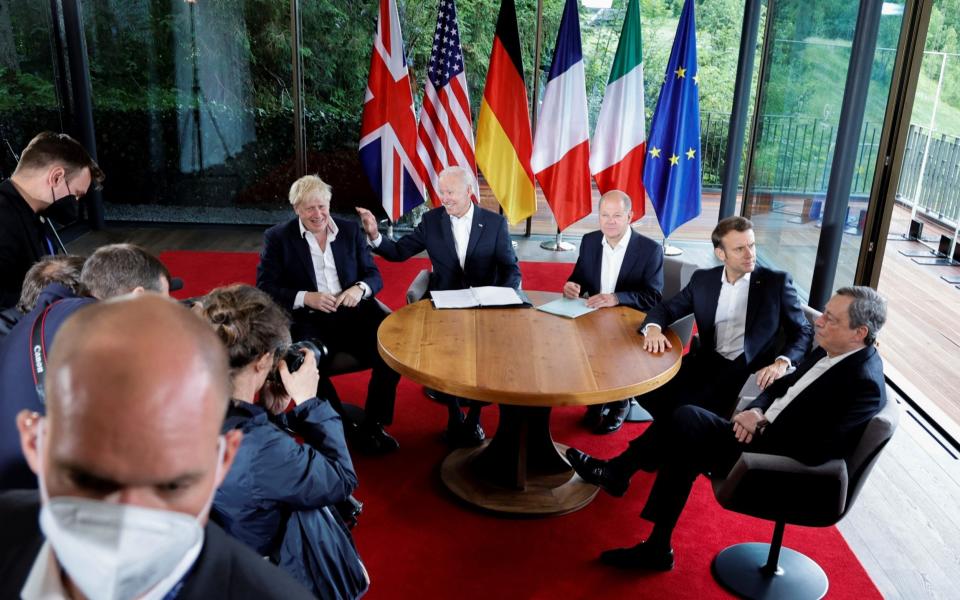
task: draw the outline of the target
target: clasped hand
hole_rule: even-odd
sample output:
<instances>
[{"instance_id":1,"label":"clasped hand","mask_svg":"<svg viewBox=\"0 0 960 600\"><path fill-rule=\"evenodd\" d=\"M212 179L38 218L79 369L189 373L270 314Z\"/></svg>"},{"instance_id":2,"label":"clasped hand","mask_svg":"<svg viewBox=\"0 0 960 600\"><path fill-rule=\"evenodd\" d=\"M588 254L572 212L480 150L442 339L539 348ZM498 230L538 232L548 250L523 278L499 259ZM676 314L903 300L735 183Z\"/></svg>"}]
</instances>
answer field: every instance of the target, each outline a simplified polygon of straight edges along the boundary
<instances>
[{"instance_id":1,"label":"clasped hand","mask_svg":"<svg viewBox=\"0 0 960 600\"><path fill-rule=\"evenodd\" d=\"M738 441L747 445L752 439L756 432L758 424L763 421L764 417L756 410L749 410L738 413L732 418L733 432Z\"/></svg>"},{"instance_id":2,"label":"clasped hand","mask_svg":"<svg viewBox=\"0 0 960 600\"><path fill-rule=\"evenodd\" d=\"M615 294L608 294L603 293L596 294L587 298L585 303L587 307L594 308L612 307L619 304L619 300ZM573 299L580 297L582 290L580 285L571 281L565 283L562 291L564 298Z\"/></svg>"},{"instance_id":3,"label":"clasped hand","mask_svg":"<svg viewBox=\"0 0 960 600\"><path fill-rule=\"evenodd\" d=\"M359 286L355 285L345 289L336 295L326 292L307 292L304 296L304 305L308 307L322 312L329 313L335 312L340 306L351 307L357 306L362 298L363 292Z\"/></svg>"}]
</instances>

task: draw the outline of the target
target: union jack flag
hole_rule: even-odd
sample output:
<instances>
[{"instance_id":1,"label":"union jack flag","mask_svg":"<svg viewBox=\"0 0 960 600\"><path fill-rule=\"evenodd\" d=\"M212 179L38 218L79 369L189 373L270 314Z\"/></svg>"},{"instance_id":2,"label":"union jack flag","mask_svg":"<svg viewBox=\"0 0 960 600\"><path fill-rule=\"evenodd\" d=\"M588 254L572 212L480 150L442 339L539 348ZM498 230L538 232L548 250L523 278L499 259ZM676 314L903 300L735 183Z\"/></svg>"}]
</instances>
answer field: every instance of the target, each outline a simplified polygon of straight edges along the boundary
<instances>
[{"instance_id":1,"label":"union jack flag","mask_svg":"<svg viewBox=\"0 0 960 600\"><path fill-rule=\"evenodd\" d=\"M434 205L439 205L438 174L445 167L460 166L476 174L473 131L468 89L460 40L455 0L439 0L437 20L417 133L417 153L420 159L421 175Z\"/></svg>"},{"instance_id":2,"label":"union jack flag","mask_svg":"<svg viewBox=\"0 0 960 600\"><path fill-rule=\"evenodd\" d=\"M417 129L410 83L395 0L380 0L377 33L374 39L370 70L364 105L359 151L361 163L374 190L378 193L387 216L392 222L423 202L423 184L418 165L420 161L415 153Z\"/></svg>"}]
</instances>

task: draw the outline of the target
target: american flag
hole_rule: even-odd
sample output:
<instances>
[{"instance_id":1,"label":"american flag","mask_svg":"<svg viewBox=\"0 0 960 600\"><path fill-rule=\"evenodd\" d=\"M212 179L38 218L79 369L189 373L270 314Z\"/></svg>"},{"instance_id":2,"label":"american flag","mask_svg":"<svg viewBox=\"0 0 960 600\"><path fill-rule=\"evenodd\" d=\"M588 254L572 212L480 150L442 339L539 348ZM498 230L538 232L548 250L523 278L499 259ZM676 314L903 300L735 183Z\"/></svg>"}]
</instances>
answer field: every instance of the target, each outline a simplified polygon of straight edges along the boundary
<instances>
[{"instance_id":1,"label":"american flag","mask_svg":"<svg viewBox=\"0 0 960 600\"><path fill-rule=\"evenodd\" d=\"M449 166L461 166L476 174L472 119L455 3L455 0L439 0L438 13L431 55L427 71L427 78L417 133L417 153L420 158L420 174L435 205L439 205L438 183L437 176L442 169Z\"/></svg>"},{"instance_id":2,"label":"american flag","mask_svg":"<svg viewBox=\"0 0 960 600\"><path fill-rule=\"evenodd\" d=\"M416 123L409 75L404 53L396 0L380 0L377 31L371 56L371 64L363 112L359 153L361 164L374 190L378 194L387 217L394 223L401 216L423 202L420 162L415 154L416 142Z\"/></svg>"}]
</instances>

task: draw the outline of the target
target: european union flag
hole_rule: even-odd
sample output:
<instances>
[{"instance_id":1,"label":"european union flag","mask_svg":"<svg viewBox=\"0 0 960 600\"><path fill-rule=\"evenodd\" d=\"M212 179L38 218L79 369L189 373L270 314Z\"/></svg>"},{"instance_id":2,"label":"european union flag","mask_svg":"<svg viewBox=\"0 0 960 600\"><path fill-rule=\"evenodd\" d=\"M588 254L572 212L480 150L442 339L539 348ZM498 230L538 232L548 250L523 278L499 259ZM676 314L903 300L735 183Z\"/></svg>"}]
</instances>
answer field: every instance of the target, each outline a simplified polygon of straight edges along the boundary
<instances>
[{"instance_id":1,"label":"european union flag","mask_svg":"<svg viewBox=\"0 0 960 600\"><path fill-rule=\"evenodd\" d=\"M651 125L643 176L643 183L654 207L663 233L666 238L682 224L700 215L701 183L700 127L695 21L693 0L685 0L677 31Z\"/></svg>"}]
</instances>

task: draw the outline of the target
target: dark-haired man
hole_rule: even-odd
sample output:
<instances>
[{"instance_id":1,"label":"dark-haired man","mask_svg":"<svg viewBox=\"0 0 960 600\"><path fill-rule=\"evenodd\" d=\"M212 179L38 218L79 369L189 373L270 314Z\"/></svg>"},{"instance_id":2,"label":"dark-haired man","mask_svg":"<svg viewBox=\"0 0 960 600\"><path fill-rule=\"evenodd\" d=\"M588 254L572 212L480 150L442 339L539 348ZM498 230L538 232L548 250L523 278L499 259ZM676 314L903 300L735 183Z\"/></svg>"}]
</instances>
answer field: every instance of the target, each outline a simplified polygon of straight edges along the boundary
<instances>
[{"instance_id":1,"label":"dark-haired man","mask_svg":"<svg viewBox=\"0 0 960 600\"><path fill-rule=\"evenodd\" d=\"M630 570L670 570L675 563L670 539L698 474L724 477L744 452L787 456L809 465L819 465L829 460L848 457L858 443L869 420L882 409L886 401L882 360L873 344L886 319L886 302L871 288L858 286L839 289L815 323L817 348L801 361L796 371L770 385L753 403L730 420L697 406L683 405L667 416L658 419L631 445L630 451L610 460L598 460L570 447L566 454L577 473L586 481L598 485L613 496L621 496L626 492L631 476L638 470L658 472L641 516L655 525L648 539L634 546L602 552L600 562Z\"/></svg>"},{"instance_id":2,"label":"dark-haired man","mask_svg":"<svg viewBox=\"0 0 960 600\"><path fill-rule=\"evenodd\" d=\"M16 442L13 417L22 409L44 414L44 403L35 371L37 356L42 357L51 351L56 333L67 318L85 305L129 293L152 291L166 295L169 290L170 274L160 261L138 246L127 244L114 244L99 248L85 261L80 274L82 293L58 283L47 286L38 295L36 308L21 319L6 338L0 341L0 389L0 489L33 488L37 485L35 476L28 468Z\"/></svg>"},{"instance_id":3,"label":"dark-haired man","mask_svg":"<svg viewBox=\"0 0 960 600\"><path fill-rule=\"evenodd\" d=\"M664 386L638 399L655 417L668 414L679 404L692 404L702 406L722 416L730 416L735 406L738 393L749 376L755 373L760 387L764 388L783 375L805 355L810 346L812 329L805 317L789 274L757 265L755 240L752 223L746 218L735 216L720 220L711 235L715 255L723 264L717 267L695 271L685 288L672 298L659 304L648 312L640 331L645 335L644 349L658 354L671 346L662 329L684 316L694 313L701 344L697 352L683 358L679 373Z\"/></svg>"},{"instance_id":4,"label":"dark-haired man","mask_svg":"<svg viewBox=\"0 0 960 600\"><path fill-rule=\"evenodd\" d=\"M34 137L23 151L13 176L0 183L0 309L11 307L17 302L26 271L43 256L57 252L49 219L61 224L67 224L77 219L78 199L85 195L91 186L99 187L104 178L103 172L79 143L68 135L44 132Z\"/></svg>"}]
</instances>

